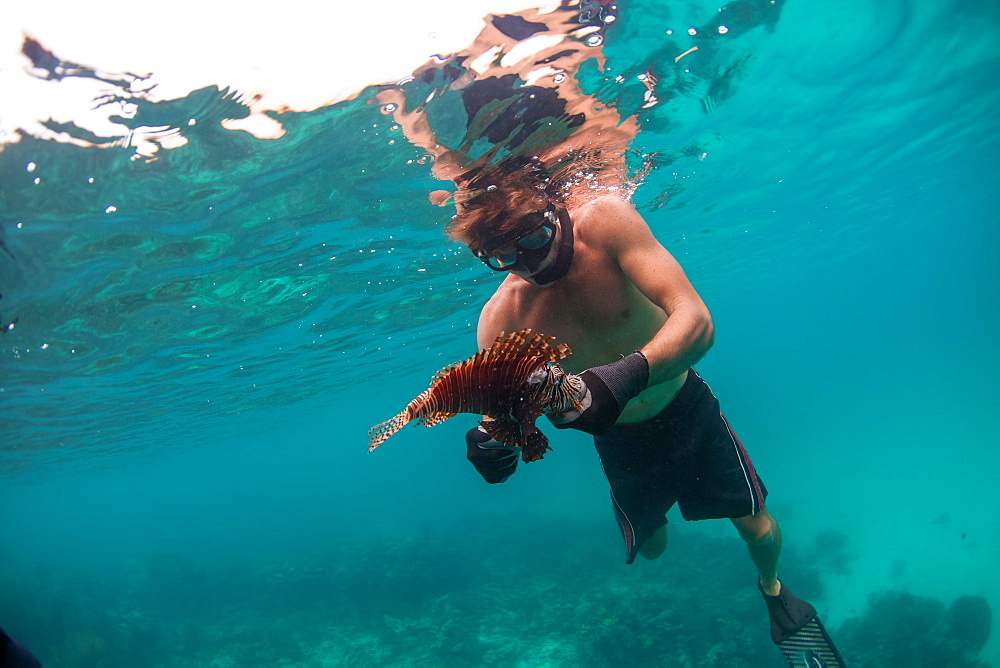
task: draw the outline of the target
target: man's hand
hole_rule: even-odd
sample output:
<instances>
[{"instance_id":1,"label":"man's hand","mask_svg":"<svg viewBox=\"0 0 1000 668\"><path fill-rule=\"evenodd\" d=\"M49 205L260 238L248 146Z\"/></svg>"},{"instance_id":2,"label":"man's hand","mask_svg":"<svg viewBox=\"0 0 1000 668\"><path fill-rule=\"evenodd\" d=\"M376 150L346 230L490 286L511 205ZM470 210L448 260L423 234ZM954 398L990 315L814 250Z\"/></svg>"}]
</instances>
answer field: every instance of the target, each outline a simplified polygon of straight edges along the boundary
<instances>
[{"instance_id":1,"label":"man's hand","mask_svg":"<svg viewBox=\"0 0 1000 668\"><path fill-rule=\"evenodd\" d=\"M595 435L599 435L614 425L627 403L647 387L649 376L649 366L645 356L638 351L613 363L589 369L576 376L580 386L571 403L558 407L546 415L551 421L559 429L573 428Z\"/></svg>"},{"instance_id":2,"label":"man's hand","mask_svg":"<svg viewBox=\"0 0 1000 668\"><path fill-rule=\"evenodd\" d=\"M519 454L518 449L506 446L495 440L481 427L477 427L468 431L466 435L467 447L467 458L482 476L486 482L493 484L505 482L516 470Z\"/></svg>"}]
</instances>

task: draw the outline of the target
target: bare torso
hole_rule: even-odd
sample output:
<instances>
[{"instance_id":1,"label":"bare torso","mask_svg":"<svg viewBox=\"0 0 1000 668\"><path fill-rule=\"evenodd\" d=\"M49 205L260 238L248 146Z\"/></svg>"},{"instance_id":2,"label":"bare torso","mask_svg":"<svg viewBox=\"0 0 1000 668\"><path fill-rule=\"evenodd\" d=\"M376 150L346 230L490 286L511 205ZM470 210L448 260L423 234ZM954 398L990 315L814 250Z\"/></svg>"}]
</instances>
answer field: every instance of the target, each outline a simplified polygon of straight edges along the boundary
<instances>
[{"instance_id":1,"label":"bare torso","mask_svg":"<svg viewBox=\"0 0 1000 668\"><path fill-rule=\"evenodd\" d=\"M601 222L603 198L568 209L574 228L574 258L569 274L549 286L539 287L515 275L508 275L482 310L478 329L480 347L488 346L500 331L509 332L527 328L555 337L557 341L569 344L573 354L563 363L566 370L576 373L588 368L609 363L631 353L647 343L667 320L667 314L640 292L603 248L588 237L588 232ZM686 378L685 373L649 387L627 405L618 422L636 422L655 416L674 397Z\"/></svg>"}]
</instances>

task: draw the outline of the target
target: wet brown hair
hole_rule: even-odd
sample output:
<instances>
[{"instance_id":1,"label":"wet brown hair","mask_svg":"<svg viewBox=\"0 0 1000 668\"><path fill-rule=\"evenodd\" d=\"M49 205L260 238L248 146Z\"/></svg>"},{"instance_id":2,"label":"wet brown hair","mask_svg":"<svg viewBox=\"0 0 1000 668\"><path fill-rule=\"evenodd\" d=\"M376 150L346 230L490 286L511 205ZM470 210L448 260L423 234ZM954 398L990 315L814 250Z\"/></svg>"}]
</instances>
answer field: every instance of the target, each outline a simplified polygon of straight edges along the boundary
<instances>
[{"instance_id":1,"label":"wet brown hair","mask_svg":"<svg viewBox=\"0 0 1000 668\"><path fill-rule=\"evenodd\" d=\"M549 188L549 180L544 170L534 164L513 166L500 164L467 173L455 195L455 202L458 212L445 229L449 237L466 245L474 251L485 250L489 251L509 247L523 234L529 232L523 217L528 214L544 210L551 205L561 206L563 198Z\"/></svg>"},{"instance_id":2,"label":"wet brown hair","mask_svg":"<svg viewBox=\"0 0 1000 668\"><path fill-rule=\"evenodd\" d=\"M557 150L541 158L511 158L495 165L473 168L454 181L460 188L452 195L458 212L445 229L449 237L464 244L474 251L491 251L510 247L522 235L530 231L531 223L523 220L524 215L544 210L551 205L557 209L565 207L569 201L579 205L609 193L629 200L648 172L652 163L644 159L638 168L630 173L626 160L626 149L613 146L589 146L585 149Z\"/></svg>"}]
</instances>

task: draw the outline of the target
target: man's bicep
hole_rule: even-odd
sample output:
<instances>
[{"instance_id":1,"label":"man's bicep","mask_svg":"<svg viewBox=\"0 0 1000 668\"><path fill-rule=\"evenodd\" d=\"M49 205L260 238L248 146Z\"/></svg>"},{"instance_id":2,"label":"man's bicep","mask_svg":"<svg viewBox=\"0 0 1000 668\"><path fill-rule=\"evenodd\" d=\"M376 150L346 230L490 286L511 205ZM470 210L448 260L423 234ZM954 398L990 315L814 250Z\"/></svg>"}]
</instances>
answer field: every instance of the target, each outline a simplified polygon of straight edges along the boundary
<instances>
[{"instance_id":1,"label":"man's bicep","mask_svg":"<svg viewBox=\"0 0 1000 668\"><path fill-rule=\"evenodd\" d=\"M659 252L654 249L644 250L640 257L633 257L629 267L622 266L626 274L635 285L648 299L662 308L670 315L680 304L689 303L701 304L701 299L680 265L662 246Z\"/></svg>"},{"instance_id":2,"label":"man's bicep","mask_svg":"<svg viewBox=\"0 0 1000 668\"><path fill-rule=\"evenodd\" d=\"M635 209L623 222L617 245L617 261L629 280L649 299L670 313L679 302L693 300L701 301L680 264L666 248L657 240L648 226Z\"/></svg>"}]
</instances>

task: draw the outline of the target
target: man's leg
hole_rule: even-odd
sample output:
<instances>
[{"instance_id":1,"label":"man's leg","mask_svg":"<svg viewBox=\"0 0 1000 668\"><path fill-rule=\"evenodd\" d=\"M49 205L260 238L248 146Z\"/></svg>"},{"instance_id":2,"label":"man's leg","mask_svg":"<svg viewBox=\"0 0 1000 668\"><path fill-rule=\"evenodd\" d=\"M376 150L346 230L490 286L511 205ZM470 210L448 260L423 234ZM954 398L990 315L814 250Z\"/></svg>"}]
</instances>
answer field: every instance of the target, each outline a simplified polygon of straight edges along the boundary
<instances>
[{"instance_id":1,"label":"man's leg","mask_svg":"<svg viewBox=\"0 0 1000 668\"><path fill-rule=\"evenodd\" d=\"M756 515L732 519L741 536L747 543L750 555L760 574L760 586L770 619L770 629L772 640L779 648L790 666L799 666L804 659L808 666L821 665L833 668L843 668L844 662L837 649L818 617L815 608L807 602L797 598L777 580L776 570L781 544L781 534L777 523L764 508Z\"/></svg>"},{"instance_id":2,"label":"man's leg","mask_svg":"<svg viewBox=\"0 0 1000 668\"><path fill-rule=\"evenodd\" d=\"M781 535L779 526L766 509L762 509L759 513L731 520L743 540L747 543L750 556L760 574L760 582L765 593L772 596L777 596L780 592L781 586L777 578L777 565L781 547Z\"/></svg>"},{"instance_id":3,"label":"man's leg","mask_svg":"<svg viewBox=\"0 0 1000 668\"><path fill-rule=\"evenodd\" d=\"M643 542L639 549L639 554L649 560L653 560L662 555L667 546L667 541L666 524L655 531L647 540Z\"/></svg>"}]
</instances>

